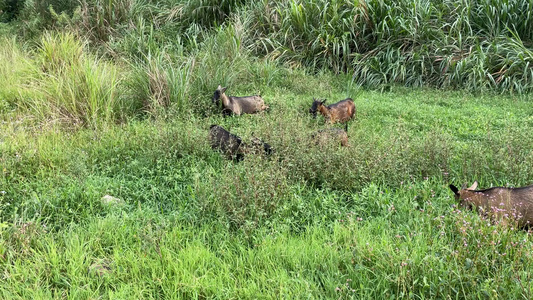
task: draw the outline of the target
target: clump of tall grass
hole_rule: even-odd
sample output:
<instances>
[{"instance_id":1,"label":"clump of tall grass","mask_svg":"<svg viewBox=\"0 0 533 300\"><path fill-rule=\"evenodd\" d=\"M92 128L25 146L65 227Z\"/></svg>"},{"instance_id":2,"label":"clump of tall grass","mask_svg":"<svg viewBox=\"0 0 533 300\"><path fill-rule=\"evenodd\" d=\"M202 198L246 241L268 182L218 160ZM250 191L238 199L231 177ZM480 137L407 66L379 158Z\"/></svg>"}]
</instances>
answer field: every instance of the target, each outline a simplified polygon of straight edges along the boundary
<instances>
[{"instance_id":1,"label":"clump of tall grass","mask_svg":"<svg viewBox=\"0 0 533 300\"><path fill-rule=\"evenodd\" d=\"M233 13L241 6L251 1L243 0L166 0L158 3L164 7L169 8L175 18L178 18L180 22L186 26L190 26L190 24L196 24L202 27L207 28L220 25Z\"/></svg>"},{"instance_id":2,"label":"clump of tall grass","mask_svg":"<svg viewBox=\"0 0 533 300\"><path fill-rule=\"evenodd\" d=\"M117 119L121 112L117 88L121 79L119 69L113 64L98 58L88 53L83 42L69 33L57 34L50 33L43 36L35 53L34 68L34 72L28 77L26 86L18 86L21 88L34 90L34 94L29 97L21 98L19 104L28 109L41 121L58 121L62 123L74 124L79 126L96 127Z\"/></svg>"},{"instance_id":3,"label":"clump of tall grass","mask_svg":"<svg viewBox=\"0 0 533 300\"><path fill-rule=\"evenodd\" d=\"M35 70L35 66L31 62L26 50L22 47L16 38L9 38L3 37L0 41L0 80L3 84L0 88L0 112L4 112L15 107L19 99L27 97L32 92L27 89L22 89L19 87L27 82L24 79L26 76Z\"/></svg>"},{"instance_id":4,"label":"clump of tall grass","mask_svg":"<svg viewBox=\"0 0 533 300\"><path fill-rule=\"evenodd\" d=\"M183 35L187 33L188 29L194 27L206 29L223 24L228 17L248 1L242 0L226 0L222 1L204 0L174 0L156 1L134 0L78 0L60 1L54 0L38 1L28 0L22 14L21 20L26 31L37 32L44 29L57 28L68 24L70 29L77 32L93 42L100 44L117 41L133 32L137 32L137 26L144 24L150 24L157 31L158 39L165 44L169 44L176 38L176 34Z\"/></svg>"},{"instance_id":5,"label":"clump of tall grass","mask_svg":"<svg viewBox=\"0 0 533 300\"><path fill-rule=\"evenodd\" d=\"M529 48L514 34L515 38L507 37L499 38L491 42L482 42L475 46L473 51L468 56L461 60L455 62L450 56L448 59L450 68L449 73L445 78L444 85L463 87L473 90L483 90L496 89L500 91L506 91L520 94L524 94L533 90L533 50ZM460 84L464 82L469 84Z\"/></svg>"},{"instance_id":6,"label":"clump of tall grass","mask_svg":"<svg viewBox=\"0 0 533 300\"><path fill-rule=\"evenodd\" d=\"M458 8L465 7L469 9L469 20L473 31L484 36L496 38L502 36L510 36L509 31L517 33L516 38L530 44L533 40L533 33L531 29L533 25L533 19L531 13L533 7L533 3L527 0L517 1L508 1L485 0L468 3L449 2Z\"/></svg>"},{"instance_id":7,"label":"clump of tall grass","mask_svg":"<svg viewBox=\"0 0 533 300\"><path fill-rule=\"evenodd\" d=\"M145 57L144 61L132 65L133 72L128 78L126 85L129 88L127 93L134 103L142 103L142 110L154 116L159 115L169 108L173 108L179 112L189 110L190 97L189 93L192 85L192 78L194 67L194 60L190 59L185 59L180 62L173 62L165 53L161 53Z\"/></svg>"},{"instance_id":8,"label":"clump of tall grass","mask_svg":"<svg viewBox=\"0 0 533 300\"><path fill-rule=\"evenodd\" d=\"M135 18L135 13L141 10L141 6L146 6L146 9L150 10L150 5L144 1L132 0L114 0L110 1L100 0L80 0L78 4L79 5L72 20L73 28L78 29L81 33L92 41L103 42L109 41L113 35L119 35L118 31L130 20Z\"/></svg>"},{"instance_id":9,"label":"clump of tall grass","mask_svg":"<svg viewBox=\"0 0 533 300\"><path fill-rule=\"evenodd\" d=\"M0 22L8 22L13 20L17 18L20 12L20 11L24 4L24 1L10 0L0 0Z\"/></svg>"},{"instance_id":10,"label":"clump of tall grass","mask_svg":"<svg viewBox=\"0 0 533 300\"><path fill-rule=\"evenodd\" d=\"M366 35L366 29L370 24L367 16L365 2L342 1L264 1L253 4L247 12L250 16L250 39L256 52L286 61L293 65L301 65L316 68L331 68L336 72L346 71L350 66L356 51L364 51L368 45L360 35Z\"/></svg>"}]
</instances>

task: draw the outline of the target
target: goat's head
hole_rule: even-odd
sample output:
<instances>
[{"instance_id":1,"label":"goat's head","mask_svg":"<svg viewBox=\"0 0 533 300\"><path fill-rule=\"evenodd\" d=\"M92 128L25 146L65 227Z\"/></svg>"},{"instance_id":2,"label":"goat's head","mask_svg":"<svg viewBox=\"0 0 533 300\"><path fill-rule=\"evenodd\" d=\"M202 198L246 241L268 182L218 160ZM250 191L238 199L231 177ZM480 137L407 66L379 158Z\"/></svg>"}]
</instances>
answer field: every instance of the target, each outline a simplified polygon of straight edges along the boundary
<instances>
[{"instance_id":1,"label":"goat's head","mask_svg":"<svg viewBox=\"0 0 533 300\"><path fill-rule=\"evenodd\" d=\"M466 189L466 185L463 185L462 189L460 191L458 188L451 184L449 186L453 193L454 193L455 199L459 202L459 206L463 207L467 209L472 209L472 204L470 200L471 198L475 197L475 188L476 190L478 184L476 180L472 185L471 187L467 188Z\"/></svg>"},{"instance_id":2,"label":"goat's head","mask_svg":"<svg viewBox=\"0 0 533 300\"><path fill-rule=\"evenodd\" d=\"M215 91L213 96L212 101L214 104L218 105L222 96L227 88L227 87L222 88L220 84Z\"/></svg>"},{"instance_id":3,"label":"goat's head","mask_svg":"<svg viewBox=\"0 0 533 300\"><path fill-rule=\"evenodd\" d=\"M310 112L313 116L313 118L316 118L317 114L318 109L319 111L320 106L324 105L327 99L322 100L313 98L313 102L311 107L309 110L309 114Z\"/></svg>"}]
</instances>

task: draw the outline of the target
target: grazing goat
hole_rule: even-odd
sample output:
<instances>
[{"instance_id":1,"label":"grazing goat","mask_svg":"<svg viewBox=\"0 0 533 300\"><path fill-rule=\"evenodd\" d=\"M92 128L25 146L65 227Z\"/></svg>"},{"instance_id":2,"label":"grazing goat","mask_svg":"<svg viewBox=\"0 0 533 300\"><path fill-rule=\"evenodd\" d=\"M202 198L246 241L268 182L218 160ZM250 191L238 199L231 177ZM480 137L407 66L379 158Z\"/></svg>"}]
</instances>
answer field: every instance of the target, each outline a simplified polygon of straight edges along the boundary
<instances>
[{"instance_id":1,"label":"grazing goat","mask_svg":"<svg viewBox=\"0 0 533 300\"><path fill-rule=\"evenodd\" d=\"M235 160L239 161L243 159L243 153L244 143L240 137L231 133L220 126L216 125L211 125L210 127L209 138L212 149L218 149L229 159Z\"/></svg>"},{"instance_id":2,"label":"grazing goat","mask_svg":"<svg viewBox=\"0 0 533 300\"><path fill-rule=\"evenodd\" d=\"M517 225L521 227L528 227L533 224L533 185L517 188L495 187L482 190L476 190L478 184L476 180L471 187L467 188L459 189L453 185L448 186L454 192L456 200L459 200L459 205L468 209L476 208L480 214L491 217L493 219L504 219L501 221L506 222L510 219L517 222Z\"/></svg>"},{"instance_id":3,"label":"grazing goat","mask_svg":"<svg viewBox=\"0 0 533 300\"><path fill-rule=\"evenodd\" d=\"M321 113L331 125L332 124L337 122L344 123L346 132L348 127L347 122L355 116L356 110L355 104L351 98L348 98L333 104L326 106L324 104L327 99L322 100L313 98L313 102L309 111L316 119L317 111Z\"/></svg>"},{"instance_id":4,"label":"grazing goat","mask_svg":"<svg viewBox=\"0 0 533 300\"><path fill-rule=\"evenodd\" d=\"M241 97L227 96L225 92L227 88L225 87L223 88L219 85L215 91L212 100L217 106L221 100L225 113L232 113L236 115L240 115L244 113L248 113L250 114L265 110L269 108L269 107L265 105L264 101L260 95Z\"/></svg>"},{"instance_id":5,"label":"grazing goat","mask_svg":"<svg viewBox=\"0 0 533 300\"><path fill-rule=\"evenodd\" d=\"M228 159L240 161L244 158L244 155L253 154L259 154L263 153L270 155L273 151L272 147L268 144L257 138L253 137L250 144L243 142L241 138L238 136L229 132L219 125L211 125L210 127L209 138L212 149L219 149Z\"/></svg>"},{"instance_id":6,"label":"grazing goat","mask_svg":"<svg viewBox=\"0 0 533 300\"><path fill-rule=\"evenodd\" d=\"M341 146L348 146L348 136L346 131L342 129L338 128L329 128L327 129L322 129L312 134L312 138L315 142L318 145L322 145L327 143L328 141L333 140L340 142Z\"/></svg>"}]
</instances>

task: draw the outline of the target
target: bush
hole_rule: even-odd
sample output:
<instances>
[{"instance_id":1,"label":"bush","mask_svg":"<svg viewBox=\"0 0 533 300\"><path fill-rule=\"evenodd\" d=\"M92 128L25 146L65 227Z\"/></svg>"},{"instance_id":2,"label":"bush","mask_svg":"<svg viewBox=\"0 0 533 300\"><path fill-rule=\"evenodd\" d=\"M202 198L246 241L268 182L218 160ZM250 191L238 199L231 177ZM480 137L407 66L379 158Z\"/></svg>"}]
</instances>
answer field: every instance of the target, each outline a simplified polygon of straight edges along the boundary
<instances>
[{"instance_id":1,"label":"bush","mask_svg":"<svg viewBox=\"0 0 533 300\"><path fill-rule=\"evenodd\" d=\"M183 56L195 55L201 47L209 47L213 37L225 30L239 36L239 47L257 56L284 63L292 67L304 67L316 72L323 70L352 74L356 84L372 87L396 85L429 86L441 88L463 88L471 90L495 90L499 92L526 93L531 91L531 77L533 66L530 62L533 33L529 29L533 23L532 4L530 0L510 1L485 0L460 2L448 0L437 2L417 0L386 1L312 0L255 1L237 0L218 1L206 0L167 0L163 1L133 0L34 1L28 0L21 10L22 33L30 37L38 36L46 28L67 28L86 38L106 54L114 58L124 55L136 59L164 54L176 62Z\"/></svg>"}]
</instances>

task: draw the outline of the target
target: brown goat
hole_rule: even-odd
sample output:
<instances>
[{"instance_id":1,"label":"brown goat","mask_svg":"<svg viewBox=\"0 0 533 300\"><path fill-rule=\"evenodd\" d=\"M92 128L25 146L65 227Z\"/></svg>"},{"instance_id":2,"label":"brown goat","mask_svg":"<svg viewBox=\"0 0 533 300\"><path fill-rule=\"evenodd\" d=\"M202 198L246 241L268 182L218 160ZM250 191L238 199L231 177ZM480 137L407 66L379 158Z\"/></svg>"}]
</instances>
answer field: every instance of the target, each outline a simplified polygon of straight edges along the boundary
<instances>
[{"instance_id":1,"label":"brown goat","mask_svg":"<svg viewBox=\"0 0 533 300\"><path fill-rule=\"evenodd\" d=\"M318 110L326 119L330 124L337 123L335 122L345 123L354 118L356 112L356 108L354 103L352 99L348 98L333 104L326 106L324 104L327 99L322 100L313 98L313 103L309 111L315 118ZM346 126L346 132L347 130L347 124Z\"/></svg>"},{"instance_id":2,"label":"brown goat","mask_svg":"<svg viewBox=\"0 0 533 300\"><path fill-rule=\"evenodd\" d=\"M329 128L327 129L322 129L312 134L312 139L316 141L314 142L318 145L322 145L327 143L328 141L333 140L340 142L341 146L348 146L348 136L346 131L342 129L338 128Z\"/></svg>"},{"instance_id":3,"label":"brown goat","mask_svg":"<svg viewBox=\"0 0 533 300\"><path fill-rule=\"evenodd\" d=\"M224 108L224 112L228 113L232 113L236 115L240 115L244 113L250 114L262 111L268 109L269 107L265 105L264 101L260 95L241 97L227 96L225 92L227 88L225 87L223 88L219 85L215 91L212 101L217 105L221 99Z\"/></svg>"},{"instance_id":4,"label":"brown goat","mask_svg":"<svg viewBox=\"0 0 533 300\"><path fill-rule=\"evenodd\" d=\"M491 217L493 219L502 219L505 223L508 220L516 221L518 226L523 227L528 227L533 224L533 185L518 188L495 187L482 190L476 190L478 184L477 181L470 187L459 190L453 185L448 186L454 192L456 200L459 200L459 205L468 209L476 208L480 214Z\"/></svg>"},{"instance_id":5,"label":"brown goat","mask_svg":"<svg viewBox=\"0 0 533 300\"><path fill-rule=\"evenodd\" d=\"M253 137L250 144L243 142L241 138L238 136L229 132L219 125L210 125L209 139L212 149L218 149L229 159L239 161L243 159L244 155L253 154L260 154L264 153L269 156L273 151L272 147L268 144L257 138Z\"/></svg>"}]
</instances>

